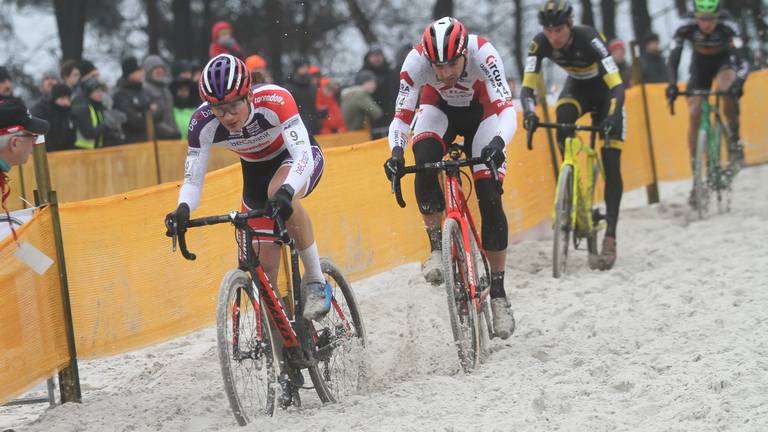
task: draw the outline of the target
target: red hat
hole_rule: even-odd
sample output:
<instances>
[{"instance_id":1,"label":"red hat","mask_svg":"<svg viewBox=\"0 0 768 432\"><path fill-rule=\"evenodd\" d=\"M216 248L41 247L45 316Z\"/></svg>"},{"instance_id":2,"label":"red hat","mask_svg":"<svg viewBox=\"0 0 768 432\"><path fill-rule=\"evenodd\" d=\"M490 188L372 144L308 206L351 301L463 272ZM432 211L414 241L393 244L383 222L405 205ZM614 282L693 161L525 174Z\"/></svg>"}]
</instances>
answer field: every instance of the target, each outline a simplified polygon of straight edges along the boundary
<instances>
[{"instance_id":1,"label":"red hat","mask_svg":"<svg viewBox=\"0 0 768 432\"><path fill-rule=\"evenodd\" d=\"M311 65L308 67L308 71L309 75L320 75L321 73L321 71L319 67L315 65Z\"/></svg>"},{"instance_id":2,"label":"red hat","mask_svg":"<svg viewBox=\"0 0 768 432\"><path fill-rule=\"evenodd\" d=\"M609 42L608 47L609 51L613 51L620 48L625 50L625 45L623 41L619 39L614 39Z\"/></svg>"},{"instance_id":3,"label":"red hat","mask_svg":"<svg viewBox=\"0 0 768 432\"><path fill-rule=\"evenodd\" d=\"M252 72L256 69L264 69L268 66L264 58L258 55L251 55L246 58L245 61L247 67L250 72Z\"/></svg>"}]
</instances>

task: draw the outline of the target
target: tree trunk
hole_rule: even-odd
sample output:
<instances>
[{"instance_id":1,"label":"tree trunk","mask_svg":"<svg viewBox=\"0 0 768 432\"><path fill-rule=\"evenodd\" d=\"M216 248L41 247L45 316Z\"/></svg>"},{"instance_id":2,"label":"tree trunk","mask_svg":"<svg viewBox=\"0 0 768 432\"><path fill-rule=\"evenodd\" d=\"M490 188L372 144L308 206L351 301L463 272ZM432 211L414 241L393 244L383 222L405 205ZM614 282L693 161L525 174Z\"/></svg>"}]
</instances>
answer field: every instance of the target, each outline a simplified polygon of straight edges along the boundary
<instances>
[{"instance_id":1,"label":"tree trunk","mask_svg":"<svg viewBox=\"0 0 768 432\"><path fill-rule=\"evenodd\" d=\"M616 38L615 15L615 4L614 0L601 0L601 8L602 20L603 32L606 38L610 40Z\"/></svg>"},{"instance_id":2,"label":"tree trunk","mask_svg":"<svg viewBox=\"0 0 768 432\"><path fill-rule=\"evenodd\" d=\"M301 4L302 8L302 20L299 27L300 31L298 42L299 53L303 58L307 58L310 51L312 38L312 30L313 26L311 25L312 7L312 2L306 1Z\"/></svg>"},{"instance_id":3,"label":"tree trunk","mask_svg":"<svg viewBox=\"0 0 768 432\"><path fill-rule=\"evenodd\" d=\"M514 30L513 49L515 54L514 57L516 69L518 73L518 77L521 83L522 82L524 71L523 58L527 55L523 50L523 45L522 43L524 28L522 20L523 14L522 0L513 0L515 13L514 14Z\"/></svg>"},{"instance_id":4,"label":"tree trunk","mask_svg":"<svg viewBox=\"0 0 768 432\"><path fill-rule=\"evenodd\" d=\"M687 1L685 0L675 0L675 6L677 10L679 16L683 16L688 13L687 6Z\"/></svg>"},{"instance_id":5,"label":"tree trunk","mask_svg":"<svg viewBox=\"0 0 768 432\"><path fill-rule=\"evenodd\" d=\"M454 4L453 0L436 0L433 8L433 12L432 16L435 21L443 17L450 16L452 17L454 14Z\"/></svg>"},{"instance_id":6,"label":"tree trunk","mask_svg":"<svg viewBox=\"0 0 768 432\"><path fill-rule=\"evenodd\" d=\"M86 5L87 0L54 0L54 8L57 21L58 31L61 44L62 58L66 60L70 59L78 61L82 59L84 36Z\"/></svg>"},{"instance_id":7,"label":"tree trunk","mask_svg":"<svg viewBox=\"0 0 768 432\"><path fill-rule=\"evenodd\" d=\"M195 41L190 44L190 39L194 35L192 23L191 4L191 0L172 0L173 26L173 31L172 42L175 54L177 59L191 59L194 57L193 48Z\"/></svg>"},{"instance_id":8,"label":"tree trunk","mask_svg":"<svg viewBox=\"0 0 768 432\"><path fill-rule=\"evenodd\" d=\"M593 27L595 26L594 17L591 0L581 0L582 9L581 20L582 24Z\"/></svg>"},{"instance_id":9,"label":"tree trunk","mask_svg":"<svg viewBox=\"0 0 768 432\"><path fill-rule=\"evenodd\" d=\"M652 32L652 28L650 16L649 14L647 0L631 0L631 11L633 19L633 27L636 40L643 40L644 36Z\"/></svg>"},{"instance_id":10,"label":"tree trunk","mask_svg":"<svg viewBox=\"0 0 768 432\"><path fill-rule=\"evenodd\" d=\"M214 21L212 0L203 0L202 28L198 33L200 36L199 43L197 47L198 56L205 64L209 58L209 47L211 42L210 37L211 29Z\"/></svg>"},{"instance_id":11,"label":"tree trunk","mask_svg":"<svg viewBox=\"0 0 768 432\"><path fill-rule=\"evenodd\" d=\"M283 8L280 0L269 0L267 3L266 14L269 30L267 34L268 43L267 54L269 58L269 65L274 81L279 83L283 81L284 76L282 67L283 45L284 26L283 13Z\"/></svg>"},{"instance_id":12,"label":"tree trunk","mask_svg":"<svg viewBox=\"0 0 768 432\"><path fill-rule=\"evenodd\" d=\"M147 32L149 40L148 47L150 54L159 54L159 11L157 5L157 0L145 0L147 16Z\"/></svg>"},{"instance_id":13,"label":"tree trunk","mask_svg":"<svg viewBox=\"0 0 768 432\"><path fill-rule=\"evenodd\" d=\"M371 27L370 21L360 7L356 0L346 0L353 20L356 26L361 33L367 44L370 45L379 42Z\"/></svg>"}]
</instances>

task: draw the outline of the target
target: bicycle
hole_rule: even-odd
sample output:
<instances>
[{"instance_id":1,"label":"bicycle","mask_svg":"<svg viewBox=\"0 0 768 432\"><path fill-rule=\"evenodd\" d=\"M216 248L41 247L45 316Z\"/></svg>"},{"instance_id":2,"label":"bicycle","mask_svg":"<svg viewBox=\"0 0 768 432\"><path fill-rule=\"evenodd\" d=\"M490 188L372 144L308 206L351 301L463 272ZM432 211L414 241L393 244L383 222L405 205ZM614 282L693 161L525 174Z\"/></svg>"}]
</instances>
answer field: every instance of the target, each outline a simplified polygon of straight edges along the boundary
<instances>
[{"instance_id":1,"label":"bicycle","mask_svg":"<svg viewBox=\"0 0 768 432\"><path fill-rule=\"evenodd\" d=\"M696 89L677 93L682 96L702 97L701 112L697 139L695 144L693 160L693 182L692 199L690 203L699 219L704 219L709 212L710 190L716 194L719 212L724 213L730 209L732 182L741 165L741 161L735 157L732 161L730 151L728 165L724 167L721 160L722 141L724 140L728 149L732 151L738 148L738 143L733 143L733 135L730 129L722 120L720 112L720 101L722 96L730 96L730 92ZM670 113L674 116L674 99L669 99ZM709 97L714 95L715 99L714 105L709 104Z\"/></svg>"},{"instance_id":2,"label":"bicycle","mask_svg":"<svg viewBox=\"0 0 768 432\"><path fill-rule=\"evenodd\" d=\"M277 289L268 278L259 260L259 253L252 245L258 234L246 223L250 219L270 216L275 222L275 244L287 246L290 252L290 282L293 287L300 287L301 278L296 247L276 212L260 209L242 213L232 212L226 215L206 217L190 220L182 227L173 226L173 251L177 242L184 258L192 261L197 257L187 249L185 233L188 228L231 222L235 226L239 255L238 268L227 272L220 286L217 308L217 345L225 389L235 418L241 426L253 420L257 414L274 415L278 407L301 406L299 389L315 389L322 403L334 402L343 394L356 390L362 376L354 368L356 351L365 347L366 341L365 331L357 302L349 284L338 267L326 258L321 258L321 268L332 288L331 311L319 323L297 318L302 316L301 288L293 290L293 313L285 307ZM313 387L304 386L303 368L308 371Z\"/></svg>"},{"instance_id":3,"label":"bicycle","mask_svg":"<svg viewBox=\"0 0 768 432\"><path fill-rule=\"evenodd\" d=\"M537 127L560 130L569 134L579 131L590 131L590 145L586 147L579 137L574 135L565 139L562 165L559 170L552 216L553 224L553 278L559 278L565 273L567 264L569 241L572 235L574 250L578 250L582 240L587 239L588 262L591 269L601 268L598 261L598 235L605 227L605 217L593 203L595 188L600 173L604 174L602 164L596 153L595 148L597 133L601 131L598 127L564 123L539 123ZM586 166L589 174L585 177L582 171L582 164L579 160L580 153L586 155ZM534 129L527 132L527 148L532 151Z\"/></svg>"},{"instance_id":4,"label":"bicycle","mask_svg":"<svg viewBox=\"0 0 768 432\"><path fill-rule=\"evenodd\" d=\"M400 182L402 175L427 171L445 172L444 190L446 206L446 216L442 233L442 262L449 313L452 331L462 369L468 373L479 365L485 336L490 339L495 337L490 305L490 266L462 189L461 174L466 177L471 189L472 179L460 169L486 163L480 158L460 159L463 150L460 144L455 143L448 146L448 154L451 158L436 162L404 167L401 175L392 179L392 190L400 207L406 206L402 196ZM492 162L489 166L501 194L502 192L497 169ZM481 324L480 319L485 321L486 327ZM482 328L487 329L487 333L483 332Z\"/></svg>"}]
</instances>

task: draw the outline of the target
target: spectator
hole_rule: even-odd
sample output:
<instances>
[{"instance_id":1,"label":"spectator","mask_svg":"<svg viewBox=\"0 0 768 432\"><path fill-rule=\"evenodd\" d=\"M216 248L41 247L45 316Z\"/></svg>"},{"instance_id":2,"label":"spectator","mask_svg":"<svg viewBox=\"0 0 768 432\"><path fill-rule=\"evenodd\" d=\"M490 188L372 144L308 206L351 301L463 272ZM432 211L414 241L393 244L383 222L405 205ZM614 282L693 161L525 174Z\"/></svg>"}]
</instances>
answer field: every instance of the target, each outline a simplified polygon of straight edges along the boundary
<instances>
[{"instance_id":1,"label":"spectator","mask_svg":"<svg viewBox=\"0 0 768 432\"><path fill-rule=\"evenodd\" d=\"M122 125L125 135L125 143L131 143L144 142L148 140L146 115L151 109L149 97L143 87L145 72L135 57L131 56L126 58L121 62L122 75L117 84L117 90L114 96L114 109L126 115L126 122Z\"/></svg>"},{"instance_id":2,"label":"spectator","mask_svg":"<svg viewBox=\"0 0 768 432\"><path fill-rule=\"evenodd\" d=\"M183 60L178 61L176 65L177 73L176 71L175 77L178 78L192 79L195 72L198 68L196 64L193 60L185 60L181 59Z\"/></svg>"},{"instance_id":3,"label":"spectator","mask_svg":"<svg viewBox=\"0 0 768 432\"><path fill-rule=\"evenodd\" d=\"M4 208L7 195L8 187L6 174L12 166L24 164L31 153L34 145L37 141L37 136L48 132L49 125L47 121L31 115L22 101L17 98L10 97L0 100L0 199Z\"/></svg>"},{"instance_id":4,"label":"spectator","mask_svg":"<svg viewBox=\"0 0 768 432\"><path fill-rule=\"evenodd\" d=\"M54 71L49 71L44 73L42 77L40 91L41 89L41 100L50 100L51 96L51 91L54 85L58 84L59 82L58 74Z\"/></svg>"},{"instance_id":5,"label":"spectator","mask_svg":"<svg viewBox=\"0 0 768 432\"><path fill-rule=\"evenodd\" d=\"M32 115L45 119L50 123L50 129L45 135L46 148L48 152L75 149L76 133L77 133L71 107L72 101L71 99L72 91L66 84L58 83L52 87L49 99L43 99L31 108Z\"/></svg>"},{"instance_id":6,"label":"spectator","mask_svg":"<svg viewBox=\"0 0 768 432\"><path fill-rule=\"evenodd\" d=\"M251 55L244 60L251 74L252 81L254 84L265 83L272 83L273 81L270 71L268 69L267 64L263 57L256 55Z\"/></svg>"},{"instance_id":7,"label":"spectator","mask_svg":"<svg viewBox=\"0 0 768 432\"><path fill-rule=\"evenodd\" d=\"M11 97L13 92L13 88L11 75L5 67L0 66L0 97Z\"/></svg>"},{"instance_id":8,"label":"spectator","mask_svg":"<svg viewBox=\"0 0 768 432\"><path fill-rule=\"evenodd\" d=\"M100 79L100 71L90 60L82 59L79 64L79 70L81 75L80 80L81 82L93 78Z\"/></svg>"},{"instance_id":9,"label":"spectator","mask_svg":"<svg viewBox=\"0 0 768 432\"><path fill-rule=\"evenodd\" d=\"M626 50L624 42L618 39L614 39L608 44L609 51L614 61L618 67L620 75L625 86L625 88L629 88L631 85L631 69L626 60Z\"/></svg>"},{"instance_id":10,"label":"spectator","mask_svg":"<svg viewBox=\"0 0 768 432\"><path fill-rule=\"evenodd\" d=\"M63 82L73 90L77 85L79 83L81 74L77 62L73 60L66 60L61 63L60 72L60 76Z\"/></svg>"},{"instance_id":11,"label":"spectator","mask_svg":"<svg viewBox=\"0 0 768 432\"><path fill-rule=\"evenodd\" d=\"M668 79L666 65L666 61L664 58L660 47L658 35L651 33L644 39L644 50L639 59L641 67L643 83L665 83Z\"/></svg>"},{"instance_id":12,"label":"spectator","mask_svg":"<svg viewBox=\"0 0 768 432\"><path fill-rule=\"evenodd\" d=\"M86 102L74 106L73 113L75 124L77 128L77 138L75 142L76 147L84 149L90 149L121 144L124 138L119 124L110 119L115 117L108 114L103 102L105 89L103 84L96 79L92 78L81 82L80 87Z\"/></svg>"},{"instance_id":13,"label":"spectator","mask_svg":"<svg viewBox=\"0 0 768 432\"><path fill-rule=\"evenodd\" d=\"M320 87L317 92L317 96L316 103L318 111L322 111L327 114L322 120L320 133L325 134L345 132L347 131L342 111L338 101L340 86L336 81L324 77L320 79Z\"/></svg>"},{"instance_id":14,"label":"spectator","mask_svg":"<svg viewBox=\"0 0 768 432\"><path fill-rule=\"evenodd\" d=\"M372 71L376 77L377 83L375 92L372 97L376 103L382 110L382 115L375 120L371 126L372 138L379 138L387 135L389 126L394 116L394 108L397 95L399 88L399 72L392 69L388 64L384 56L382 49L377 45L372 45L370 49L365 55L362 69Z\"/></svg>"},{"instance_id":15,"label":"spectator","mask_svg":"<svg viewBox=\"0 0 768 432\"><path fill-rule=\"evenodd\" d=\"M193 114L201 103L198 91L198 87L196 82L189 78L180 78L171 83L170 89L173 95L174 105L174 117L178 128L181 134L182 139L186 140L188 136L188 127Z\"/></svg>"},{"instance_id":16,"label":"spectator","mask_svg":"<svg viewBox=\"0 0 768 432\"><path fill-rule=\"evenodd\" d=\"M155 128L156 135L158 139L179 139L181 136L175 120L173 108L173 97L169 88L170 82L168 74L168 68L162 59L156 55L150 55L144 61L143 66L146 74L146 78L144 88L149 97L150 105L155 105L157 110L154 110Z\"/></svg>"},{"instance_id":17,"label":"spectator","mask_svg":"<svg viewBox=\"0 0 768 432\"><path fill-rule=\"evenodd\" d=\"M306 61L301 59L294 63L294 69L285 87L291 92L297 104L302 121L310 134L314 135L319 133L320 127L320 118L316 108L316 97L317 91L316 87L312 85L309 69L310 64Z\"/></svg>"},{"instance_id":18,"label":"spectator","mask_svg":"<svg viewBox=\"0 0 768 432\"><path fill-rule=\"evenodd\" d=\"M230 54L241 59L245 59L243 52L233 36L233 29L230 23L223 21L219 21L214 24L212 28L212 39L209 48L209 57L212 58L220 54Z\"/></svg>"},{"instance_id":19,"label":"spectator","mask_svg":"<svg viewBox=\"0 0 768 432\"><path fill-rule=\"evenodd\" d=\"M377 78L370 70L362 70L357 75L355 81L356 85L348 88L342 91L342 109L347 128L351 131L364 129L371 126L377 119L381 118L383 111L373 98L377 88Z\"/></svg>"}]
</instances>

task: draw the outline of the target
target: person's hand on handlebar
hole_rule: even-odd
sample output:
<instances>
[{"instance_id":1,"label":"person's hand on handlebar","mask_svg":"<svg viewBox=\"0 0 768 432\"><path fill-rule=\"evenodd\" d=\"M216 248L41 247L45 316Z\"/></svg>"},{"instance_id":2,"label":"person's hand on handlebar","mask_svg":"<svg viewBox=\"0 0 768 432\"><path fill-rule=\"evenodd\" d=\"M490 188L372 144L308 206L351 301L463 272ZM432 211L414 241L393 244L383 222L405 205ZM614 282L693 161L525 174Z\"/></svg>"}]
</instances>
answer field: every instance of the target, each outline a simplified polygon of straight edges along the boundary
<instances>
[{"instance_id":1,"label":"person's hand on handlebar","mask_svg":"<svg viewBox=\"0 0 768 432\"><path fill-rule=\"evenodd\" d=\"M534 111L528 111L524 113L523 126L527 131L533 132L539 125L540 121L537 115Z\"/></svg>"},{"instance_id":2,"label":"person's hand on handlebar","mask_svg":"<svg viewBox=\"0 0 768 432\"><path fill-rule=\"evenodd\" d=\"M397 178L402 177L405 165L404 156L404 152L403 147L397 146L392 149L391 156L385 163L384 166L385 175L390 182Z\"/></svg>"},{"instance_id":3,"label":"person's hand on handlebar","mask_svg":"<svg viewBox=\"0 0 768 432\"><path fill-rule=\"evenodd\" d=\"M274 215L278 215L283 221L287 221L291 216L293 212L292 204L292 200L295 192L291 186L287 184L283 184L269 201L269 203Z\"/></svg>"},{"instance_id":4,"label":"person's hand on handlebar","mask_svg":"<svg viewBox=\"0 0 768 432\"><path fill-rule=\"evenodd\" d=\"M166 236L173 237L186 231L187 222L189 221L190 213L190 209L187 203L182 202L178 206L176 210L167 214L165 218L165 224L167 229Z\"/></svg>"},{"instance_id":5,"label":"person's hand on handlebar","mask_svg":"<svg viewBox=\"0 0 768 432\"><path fill-rule=\"evenodd\" d=\"M487 146L482 149L480 157L489 168L490 168L492 162L498 170L506 160L504 152L505 144L504 139L497 135L490 142Z\"/></svg>"}]
</instances>

